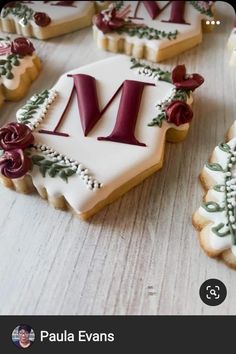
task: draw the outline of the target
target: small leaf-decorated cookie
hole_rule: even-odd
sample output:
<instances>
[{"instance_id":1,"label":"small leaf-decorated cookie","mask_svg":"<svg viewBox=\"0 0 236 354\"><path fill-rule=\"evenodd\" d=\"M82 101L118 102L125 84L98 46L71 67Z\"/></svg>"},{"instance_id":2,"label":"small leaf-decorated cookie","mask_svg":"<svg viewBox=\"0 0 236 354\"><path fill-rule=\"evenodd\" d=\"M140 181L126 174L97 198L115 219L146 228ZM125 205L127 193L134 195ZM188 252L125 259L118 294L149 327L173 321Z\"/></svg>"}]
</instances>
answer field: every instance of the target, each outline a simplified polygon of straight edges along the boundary
<instances>
[{"instance_id":1,"label":"small leaf-decorated cookie","mask_svg":"<svg viewBox=\"0 0 236 354\"><path fill-rule=\"evenodd\" d=\"M35 37L39 39L46 39L68 33L91 25L92 21L92 16L98 11L106 7L108 2L94 1L16 1L14 2L10 2L3 7L0 16L0 27L2 31L21 34L27 37Z\"/></svg>"},{"instance_id":2,"label":"small leaf-decorated cookie","mask_svg":"<svg viewBox=\"0 0 236 354\"><path fill-rule=\"evenodd\" d=\"M0 38L0 107L5 100L15 101L21 99L26 93L32 81L38 76L41 66L40 61L35 52L35 49L32 43L29 39L23 37L19 37L11 40L10 37L5 38Z\"/></svg>"},{"instance_id":3,"label":"small leaf-decorated cookie","mask_svg":"<svg viewBox=\"0 0 236 354\"><path fill-rule=\"evenodd\" d=\"M0 164L1 181L8 187L14 188L21 192L29 192L34 188L55 207L64 209L70 207L81 219L86 219L142 181L142 180L162 167L164 153L165 141L176 142L183 140L187 134L193 115L191 105L193 100L192 93L205 81L198 73L189 73L184 65L179 65L169 71L123 56L118 56L82 67L63 75L53 87L33 96L17 113L17 121L7 124L0 129L0 147L1 151Z\"/></svg>"}]
</instances>

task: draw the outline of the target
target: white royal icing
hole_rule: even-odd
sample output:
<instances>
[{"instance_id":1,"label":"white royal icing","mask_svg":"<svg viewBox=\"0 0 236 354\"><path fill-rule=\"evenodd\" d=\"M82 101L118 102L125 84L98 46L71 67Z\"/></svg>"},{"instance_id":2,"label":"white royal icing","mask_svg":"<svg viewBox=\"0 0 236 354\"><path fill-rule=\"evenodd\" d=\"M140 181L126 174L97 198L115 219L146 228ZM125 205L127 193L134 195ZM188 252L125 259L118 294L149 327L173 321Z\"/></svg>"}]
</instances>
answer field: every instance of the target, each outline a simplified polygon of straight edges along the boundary
<instances>
[{"instance_id":1,"label":"white royal icing","mask_svg":"<svg viewBox=\"0 0 236 354\"><path fill-rule=\"evenodd\" d=\"M87 12L93 5L91 1L74 1L73 6L54 6L59 1L50 1L46 3L43 1L32 1L32 3L22 3L36 12L45 12L51 19L51 25L55 25L64 22L68 22L86 16ZM9 14L8 17L19 21L19 18L18 18L12 14ZM29 22L32 27L38 27L34 21L30 20Z\"/></svg>"},{"instance_id":2,"label":"white royal icing","mask_svg":"<svg viewBox=\"0 0 236 354\"><path fill-rule=\"evenodd\" d=\"M189 25L185 24L167 23L161 21L164 20L169 20L170 14L171 5L167 6L157 17L156 19L152 20L148 13L143 4L140 4L137 14L138 17L143 18L143 20L133 20L137 23L143 23L149 27L155 28L155 29L167 32L174 32L176 29L178 32L176 39L169 40L165 38L157 40L152 40L144 38L141 39L135 36L132 37L125 33L121 34L115 33L113 32L105 34L95 26L93 26L94 30L97 34L99 38L109 38L113 40L118 40L123 37L126 41L126 42L139 45L144 45L156 51L159 49L165 48L196 36L202 36L202 25L201 21L204 19L206 20L212 17L202 14L198 11L190 4L186 1L184 18ZM130 16L133 16L135 9L137 5L137 1L125 1L125 6L130 4L131 8ZM164 7L169 1L158 1L160 8Z\"/></svg>"},{"instance_id":3,"label":"white royal icing","mask_svg":"<svg viewBox=\"0 0 236 354\"><path fill-rule=\"evenodd\" d=\"M229 153L223 151L217 146L214 150L212 159L214 163L218 163L225 171L213 171L206 165L204 166L203 171L206 178L209 176L212 181L214 181L214 185L225 185L225 180L227 176L230 176L230 181L227 182L226 186L227 198L227 202L225 199L225 187L221 187L222 191L215 191L214 189L210 189L207 194L206 198L207 202L211 201L216 202L224 209L226 201L231 209L236 206L236 168L231 162L236 160L236 152L234 152L232 157ZM212 229L221 223L225 225L230 221L234 230L236 229L236 223L233 214L229 217L227 214L226 210L215 212L208 212L202 205L198 210L199 213L203 218L208 220L212 223L209 235L209 242L212 248L218 251L222 251L226 249L231 248L232 252L236 257L236 248L233 242L233 238L229 235L221 237L212 231ZM233 152L235 148L236 144L236 133L235 137L230 140L227 144ZM227 166L230 162L231 171L226 173ZM233 134L233 128L231 128L231 134ZM226 230L226 226L220 231ZM233 127L236 125L234 123Z\"/></svg>"},{"instance_id":4,"label":"white royal icing","mask_svg":"<svg viewBox=\"0 0 236 354\"><path fill-rule=\"evenodd\" d=\"M186 123L178 127L164 121L161 128L157 126L151 127L147 125L157 114L156 104L170 96L174 86L168 82L158 81L155 86L146 86L144 89L135 131L136 138L147 145L146 147L106 141L97 141L98 136L108 136L114 128L120 98L119 94L86 138L82 131L76 95L74 95L63 121L60 131L69 134L69 137L64 137L37 133L37 129L53 130L67 103L73 84L73 79L68 77L66 72L53 87L53 91L57 93L57 97L47 109L47 113L38 128L34 130L35 144L45 145L50 147L58 153L66 155L83 164L92 176L104 186L92 192L84 187L84 183L74 175L69 178L67 183L57 177L53 178L48 176L44 177L39 173L37 165L30 173L34 184L39 191L46 189L50 197L57 197L63 195L68 202L78 214L85 212L91 209L99 202L105 199L115 190L133 178L161 161L165 140L166 131L171 127L181 130L185 130L190 126ZM120 55L115 57L98 62L73 70L69 74L87 74L96 78L96 84L98 95L99 107L104 107L114 93L124 80L134 80L147 82L147 78L143 75L139 75L137 70L130 70L130 59L125 56ZM41 107L36 113L36 119L45 108ZM20 122L22 115L22 110L16 114ZM192 103L192 97L187 102Z\"/></svg>"},{"instance_id":5,"label":"white royal icing","mask_svg":"<svg viewBox=\"0 0 236 354\"><path fill-rule=\"evenodd\" d=\"M78 20L79 21L89 14L92 10L92 16L95 12L95 7L92 1L74 1L73 6L54 6L59 1L50 1L46 3L43 1L33 1L31 2L21 2L25 5L31 9L35 12L43 12L47 14L51 19L51 23L47 27L65 23L70 22L74 20ZM32 26L36 30L40 28L33 19L29 20L26 26L17 16L16 16L11 13L7 15L7 19L12 19L16 22L22 27L28 26ZM2 17L2 22L5 19Z\"/></svg>"},{"instance_id":6,"label":"white royal icing","mask_svg":"<svg viewBox=\"0 0 236 354\"><path fill-rule=\"evenodd\" d=\"M18 88L21 79L21 75L24 74L27 69L32 67L36 64L34 64L34 59L36 58L36 54L35 52L31 55L27 55L19 59L21 65L17 66L12 66L12 67L11 71L14 76L13 79L7 79L5 75L1 75L0 78L0 85L4 85L7 89L12 90ZM8 40L1 40L0 43L1 47L8 46L11 42ZM5 55L0 55L0 60L5 60L9 54L3 54Z\"/></svg>"}]
</instances>

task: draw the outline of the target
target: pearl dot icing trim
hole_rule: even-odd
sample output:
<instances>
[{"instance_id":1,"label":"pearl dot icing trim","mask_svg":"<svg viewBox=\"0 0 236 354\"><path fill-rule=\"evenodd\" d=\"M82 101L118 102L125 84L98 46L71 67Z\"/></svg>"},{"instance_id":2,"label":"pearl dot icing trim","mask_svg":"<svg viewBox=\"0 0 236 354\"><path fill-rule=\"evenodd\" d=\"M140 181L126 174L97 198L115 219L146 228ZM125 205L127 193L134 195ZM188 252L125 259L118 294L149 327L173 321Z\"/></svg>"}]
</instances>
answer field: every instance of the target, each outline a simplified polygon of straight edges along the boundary
<instances>
[{"instance_id":1,"label":"pearl dot icing trim","mask_svg":"<svg viewBox=\"0 0 236 354\"><path fill-rule=\"evenodd\" d=\"M47 96L41 104L37 104L37 100L38 100L40 95L34 95L27 103L24 107L18 111L16 116L17 120L17 122L25 124L29 127L32 131L38 127L41 122L45 119L47 112L50 106L56 98L58 94L55 90L51 89L53 90L46 90L47 94L46 96ZM34 113L32 115L30 111L29 110L31 106L32 108ZM26 111L28 109L29 113L26 117ZM28 119L26 123L25 122L26 119Z\"/></svg>"},{"instance_id":2,"label":"pearl dot icing trim","mask_svg":"<svg viewBox=\"0 0 236 354\"><path fill-rule=\"evenodd\" d=\"M102 187L102 184L93 177L89 173L88 169L84 167L81 163L63 154L58 153L58 152L46 145L42 144L34 144L31 150L31 155L33 156L35 151L36 151L51 161L58 164L62 167L65 168L69 168L74 171L74 175L75 174L83 180L83 181L86 185L88 189L94 191Z\"/></svg>"}]
</instances>

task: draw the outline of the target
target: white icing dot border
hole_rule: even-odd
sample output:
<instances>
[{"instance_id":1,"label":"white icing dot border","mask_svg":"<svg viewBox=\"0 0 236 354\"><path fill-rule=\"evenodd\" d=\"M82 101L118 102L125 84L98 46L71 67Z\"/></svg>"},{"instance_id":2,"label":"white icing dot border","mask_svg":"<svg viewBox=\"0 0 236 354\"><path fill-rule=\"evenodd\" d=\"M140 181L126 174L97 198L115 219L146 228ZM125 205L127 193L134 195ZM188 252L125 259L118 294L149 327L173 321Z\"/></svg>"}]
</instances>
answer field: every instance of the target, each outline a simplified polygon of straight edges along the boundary
<instances>
[{"instance_id":1,"label":"white icing dot border","mask_svg":"<svg viewBox=\"0 0 236 354\"><path fill-rule=\"evenodd\" d=\"M30 123L26 123L25 125L26 125L33 131L36 129L45 118L48 110L50 106L56 98L58 95L57 91L53 89L49 90L48 89L49 94L48 98L46 98L43 104L41 104L39 108L36 108L36 112L31 120L30 118ZM23 112L24 114L24 108L27 104L18 110L16 114L17 122L19 123L23 123L24 117ZM39 95L35 95L31 97L30 101L35 102Z\"/></svg>"},{"instance_id":2,"label":"white icing dot border","mask_svg":"<svg viewBox=\"0 0 236 354\"><path fill-rule=\"evenodd\" d=\"M79 176L81 180L85 183L88 189L94 191L101 188L103 185L93 177L89 173L88 169L85 167L79 162L69 157L64 154L61 154L56 151L50 147L44 144L34 144L32 148L31 147L32 156L35 150L46 157L51 161L56 162L60 164L65 167L67 167L73 170L77 176Z\"/></svg>"}]
</instances>

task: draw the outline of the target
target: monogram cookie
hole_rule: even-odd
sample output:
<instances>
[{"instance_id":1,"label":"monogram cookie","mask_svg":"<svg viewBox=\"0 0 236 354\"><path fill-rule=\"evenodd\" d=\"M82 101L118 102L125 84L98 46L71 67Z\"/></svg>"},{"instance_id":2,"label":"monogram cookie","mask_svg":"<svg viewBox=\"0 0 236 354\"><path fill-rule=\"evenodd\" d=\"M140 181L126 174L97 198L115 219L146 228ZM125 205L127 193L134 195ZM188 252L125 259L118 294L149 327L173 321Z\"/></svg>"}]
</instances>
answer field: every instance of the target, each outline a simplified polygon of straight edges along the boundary
<instances>
[{"instance_id":1,"label":"monogram cookie","mask_svg":"<svg viewBox=\"0 0 236 354\"><path fill-rule=\"evenodd\" d=\"M211 29L209 24L213 18L213 1L115 1L105 10L93 17L93 24L94 38L99 48L113 52L123 52L138 58L144 58L154 62L158 62L177 55L199 44L202 40L202 29Z\"/></svg>"},{"instance_id":2,"label":"monogram cookie","mask_svg":"<svg viewBox=\"0 0 236 354\"><path fill-rule=\"evenodd\" d=\"M193 101L193 91L203 83L203 77L196 73L188 73L185 65L178 65L171 71L119 55L114 57L79 68L63 75L53 87L35 95L16 113L17 121L9 123L0 129L0 142L1 154L0 163L1 181L6 186L26 193L36 190L42 198L47 199L54 207L64 209L68 208L82 219L86 219L94 214L162 167L164 155L165 141L178 142L186 137L193 115L191 106Z\"/></svg>"}]
</instances>

